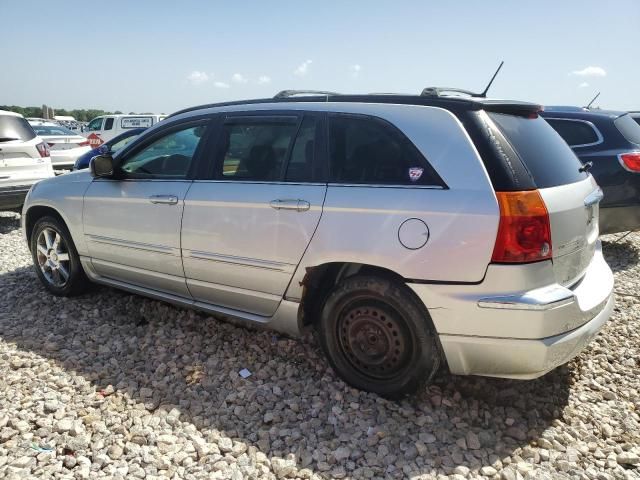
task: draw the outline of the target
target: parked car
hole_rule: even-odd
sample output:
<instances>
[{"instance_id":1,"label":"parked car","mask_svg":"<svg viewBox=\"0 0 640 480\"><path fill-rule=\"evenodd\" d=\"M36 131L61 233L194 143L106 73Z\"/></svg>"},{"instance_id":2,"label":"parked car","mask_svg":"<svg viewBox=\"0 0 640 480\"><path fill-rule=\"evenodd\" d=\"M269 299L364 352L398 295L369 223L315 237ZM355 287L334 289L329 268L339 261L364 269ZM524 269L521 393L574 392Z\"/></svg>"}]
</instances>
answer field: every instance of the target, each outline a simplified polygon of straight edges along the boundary
<instances>
[{"instance_id":1,"label":"parked car","mask_svg":"<svg viewBox=\"0 0 640 480\"><path fill-rule=\"evenodd\" d=\"M50 149L51 162L55 168L72 168L79 156L83 155L92 150L87 139L63 126L52 123L35 123L32 126L38 136L44 140L48 145Z\"/></svg>"},{"instance_id":2,"label":"parked car","mask_svg":"<svg viewBox=\"0 0 640 480\"><path fill-rule=\"evenodd\" d=\"M144 128L148 128L156 124L167 116L163 115L124 115L119 114L117 115L106 115L94 118L88 124L83 130L83 134L89 139L92 148L96 148L103 143L124 132L131 129Z\"/></svg>"},{"instance_id":3,"label":"parked car","mask_svg":"<svg viewBox=\"0 0 640 480\"><path fill-rule=\"evenodd\" d=\"M37 181L54 176L49 155L49 147L37 136L32 128L22 115L7 111L0 110L0 210L20 209L31 186Z\"/></svg>"},{"instance_id":4,"label":"parked car","mask_svg":"<svg viewBox=\"0 0 640 480\"><path fill-rule=\"evenodd\" d=\"M128 130L99 146L80 156L76 161L74 165L74 170L87 169L89 166L90 159L99 154L110 152L114 154L121 149L137 138L140 134L146 130L145 128L134 129Z\"/></svg>"},{"instance_id":5,"label":"parked car","mask_svg":"<svg viewBox=\"0 0 640 480\"><path fill-rule=\"evenodd\" d=\"M590 171L604 192L604 198L600 206L600 230L603 234L637 230L640 226L640 127L627 112L622 112L574 107L547 107L541 114L569 145L583 163L592 165Z\"/></svg>"},{"instance_id":6,"label":"parked car","mask_svg":"<svg viewBox=\"0 0 640 480\"><path fill-rule=\"evenodd\" d=\"M445 96L432 89L421 95L324 95L302 97L286 91L271 99L201 106L176 113L142 134L134 143L116 153L93 157L89 169L42 182L31 193L22 213L23 227L39 279L52 294L65 296L81 293L91 280L176 304L265 326L293 335L314 327L334 370L350 385L393 398L414 391L445 363L452 373L527 379L538 377L577 355L602 327L613 311L613 275L602 255L598 234L598 203L603 194L568 146L538 114L538 104Z\"/></svg>"}]
</instances>

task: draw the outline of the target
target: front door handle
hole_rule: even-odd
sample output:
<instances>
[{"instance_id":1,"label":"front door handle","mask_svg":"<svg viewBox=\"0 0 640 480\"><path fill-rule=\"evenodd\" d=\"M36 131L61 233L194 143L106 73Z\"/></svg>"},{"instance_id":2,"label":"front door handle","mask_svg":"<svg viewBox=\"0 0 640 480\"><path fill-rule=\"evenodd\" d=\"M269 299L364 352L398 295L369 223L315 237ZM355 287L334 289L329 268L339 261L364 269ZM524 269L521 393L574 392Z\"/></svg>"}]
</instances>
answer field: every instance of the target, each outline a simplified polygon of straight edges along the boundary
<instances>
[{"instance_id":1,"label":"front door handle","mask_svg":"<svg viewBox=\"0 0 640 480\"><path fill-rule=\"evenodd\" d=\"M161 204L174 205L178 203L178 197L174 195L153 195L149 197L149 199L153 204Z\"/></svg>"},{"instance_id":2,"label":"front door handle","mask_svg":"<svg viewBox=\"0 0 640 480\"><path fill-rule=\"evenodd\" d=\"M271 208L278 210L295 210L301 212L310 210L310 204L308 201L299 199L277 199L271 201L270 204Z\"/></svg>"}]
</instances>

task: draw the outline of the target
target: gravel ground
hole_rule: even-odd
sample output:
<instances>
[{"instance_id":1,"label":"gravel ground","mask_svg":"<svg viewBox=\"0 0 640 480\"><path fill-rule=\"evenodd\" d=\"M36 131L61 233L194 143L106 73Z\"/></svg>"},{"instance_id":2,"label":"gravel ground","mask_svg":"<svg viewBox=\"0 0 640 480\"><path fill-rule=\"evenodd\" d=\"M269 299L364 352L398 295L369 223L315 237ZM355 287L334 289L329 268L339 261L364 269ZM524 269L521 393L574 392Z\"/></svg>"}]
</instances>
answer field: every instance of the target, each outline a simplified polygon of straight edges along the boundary
<instances>
[{"instance_id":1,"label":"gravel ground","mask_svg":"<svg viewBox=\"0 0 640 480\"><path fill-rule=\"evenodd\" d=\"M185 479L234 478L366 478L625 479L640 478L640 266L640 233L616 243L605 241L605 255L616 272L618 300L615 314L603 331L577 359L540 379L528 382L439 375L434 384L418 395L397 404L348 387L335 376L312 338L297 341L232 325L200 314L102 287L78 299L58 299L46 293L33 273L16 214L0 214L0 478L15 479L38 478ZM244 380L238 373L245 367L253 374Z\"/></svg>"}]
</instances>

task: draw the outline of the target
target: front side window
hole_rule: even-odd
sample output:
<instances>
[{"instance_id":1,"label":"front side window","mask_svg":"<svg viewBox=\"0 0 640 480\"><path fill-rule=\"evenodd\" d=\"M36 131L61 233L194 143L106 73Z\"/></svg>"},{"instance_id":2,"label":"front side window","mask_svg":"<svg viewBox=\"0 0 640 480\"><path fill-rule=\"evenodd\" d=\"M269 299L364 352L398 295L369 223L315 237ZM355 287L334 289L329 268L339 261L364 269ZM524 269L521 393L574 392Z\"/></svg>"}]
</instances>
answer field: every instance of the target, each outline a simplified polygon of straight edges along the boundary
<instances>
[{"instance_id":1,"label":"front side window","mask_svg":"<svg viewBox=\"0 0 640 480\"><path fill-rule=\"evenodd\" d=\"M424 185L434 185L440 183L433 176L425 158L410 141L394 128L381 120L348 116L334 116L330 117L329 138L330 172L332 182L356 184Z\"/></svg>"},{"instance_id":2,"label":"front side window","mask_svg":"<svg viewBox=\"0 0 640 480\"><path fill-rule=\"evenodd\" d=\"M87 125L86 130L89 131L97 131L101 130L103 119L103 117L99 117L94 119Z\"/></svg>"},{"instance_id":3,"label":"front side window","mask_svg":"<svg viewBox=\"0 0 640 480\"><path fill-rule=\"evenodd\" d=\"M283 169L291 143L296 133L297 123L295 119L291 121L286 120L264 121L257 119L234 119L224 124L222 141L223 149L222 156L217 177L222 179L260 181L277 181L281 179Z\"/></svg>"},{"instance_id":4,"label":"front side window","mask_svg":"<svg viewBox=\"0 0 640 480\"><path fill-rule=\"evenodd\" d=\"M165 135L124 160L120 167L126 176L134 178L186 178L198 145L206 130L205 126L199 125L172 132Z\"/></svg>"},{"instance_id":5,"label":"front side window","mask_svg":"<svg viewBox=\"0 0 640 480\"><path fill-rule=\"evenodd\" d=\"M593 127L587 123L581 121L563 120L548 118L547 121L565 141L570 146L578 146L591 144L599 142L599 138Z\"/></svg>"},{"instance_id":6,"label":"front side window","mask_svg":"<svg viewBox=\"0 0 640 480\"><path fill-rule=\"evenodd\" d=\"M111 130L113 127L114 119L112 118L107 118L105 122L104 130Z\"/></svg>"}]
</instances>

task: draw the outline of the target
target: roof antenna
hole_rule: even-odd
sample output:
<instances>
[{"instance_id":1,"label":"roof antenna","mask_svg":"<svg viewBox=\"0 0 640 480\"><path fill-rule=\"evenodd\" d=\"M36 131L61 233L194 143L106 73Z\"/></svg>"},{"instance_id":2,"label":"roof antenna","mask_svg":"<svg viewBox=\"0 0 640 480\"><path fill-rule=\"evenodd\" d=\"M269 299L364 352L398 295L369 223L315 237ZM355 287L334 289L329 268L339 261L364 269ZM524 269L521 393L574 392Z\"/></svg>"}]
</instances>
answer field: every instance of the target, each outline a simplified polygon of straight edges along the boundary
<instances>
[{"instance_id":1,"label":"roof antenna","mask_svg":"<svg viewBox=\"0 0 640 480\"><path fill-rule=\"evenodd\" d=\"M600 95L601 92L598 92L595 96L589 103L589 104L584 108L589 109L591 106Z\"/></svg>"},{"instance_id":2,"label":"roof antenna","mask_svg":"<svg viewBox=\"0 0 640 480\"><path fill-rule=\"evenodd\" d=\"M486 98L486 95L488 91L495 79L502 67L505 61L501 61L501 62L491 79L484 90L484 91L479 94L478 97Z\"/></svg>"}]
</instances>

